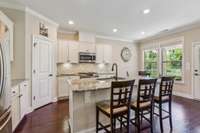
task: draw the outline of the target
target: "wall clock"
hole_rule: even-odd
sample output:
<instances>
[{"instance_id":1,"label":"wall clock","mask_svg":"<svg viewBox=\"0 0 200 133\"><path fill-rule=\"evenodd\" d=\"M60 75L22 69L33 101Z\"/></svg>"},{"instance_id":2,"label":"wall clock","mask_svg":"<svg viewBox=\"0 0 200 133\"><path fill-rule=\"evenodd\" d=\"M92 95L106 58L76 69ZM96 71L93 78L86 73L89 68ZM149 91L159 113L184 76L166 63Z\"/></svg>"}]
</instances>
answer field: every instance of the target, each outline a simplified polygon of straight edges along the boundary
<instances>
[{"instance_id":1,"label":"wall clock","mask_svg":"<svg viewBox=\"0 0 200 133\"><path fill-rule=\"evenodd\" d=\"M124 47L121 51L121 57L124 62L128 62L131 58L132 55L130 49L126 47Z\"/></svg>"}]
</instances>

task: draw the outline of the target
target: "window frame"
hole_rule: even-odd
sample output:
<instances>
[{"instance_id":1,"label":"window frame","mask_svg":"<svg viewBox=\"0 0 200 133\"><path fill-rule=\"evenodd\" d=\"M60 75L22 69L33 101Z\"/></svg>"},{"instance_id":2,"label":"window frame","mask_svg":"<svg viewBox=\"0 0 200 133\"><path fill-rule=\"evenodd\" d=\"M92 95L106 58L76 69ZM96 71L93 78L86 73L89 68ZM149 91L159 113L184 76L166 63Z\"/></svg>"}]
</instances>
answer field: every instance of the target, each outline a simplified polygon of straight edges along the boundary
<instances>
[{"instance_id":1,"label":"window frame","mask_svg":"<svg viewBox=\"0 0 200 133\"><path fill-rule=\"evenodd\" d=\"M182 57L181 64L182 62L181 73L181 80L175 80L176 83L184 83L184 48L183 44L173 44L175 45L164 46L160 47L161 54L160 59L161 57L160 61L161 73L162 77L164 72L163 65L163 63L165 63L169 61L164 61L163 58L164 54L163 56L163 49L167 49L167 50L171 49L180 48L182 49Z\"/></svg>"},{"instance_id":2,"label":"window frame","mask_svg":"<svg viewBox=\"0 0 200 133\"><path fill-rule=\"evenodd\" d=\"M155 42L149 45L148 44L142 48L143 50L143 57L142 61L143 59L142 66L143 64L143 69L145 68L144 57L144 52L150 50L157 50L158 52L158 64L157 64L158 66L159 76L162 75L163 75L162 58L163 60L163 51L162 49L167 47L171 48L169 47L178 47L176 46L182 47L182 75L181 74L182 80L178 81L179 80L175 80L175 83L182 84L186 83L185 82L185 69L184 65L185 63L185 59L184 55L185 57L184 46L184 37L176 37L178 38L174 38L166 41ZM151 45L153 47L148 47Z\"/></svg>"},{"instance_id":3,"label":"window frame","mask_svg":"<svg viewBox=\"0 0 200 133\"><path fill-rule=\"evenodd\" d=\"M152 62L152 63L156 63L157 61L157 65L158 77L160 73L159 59L160 61L159 57L160 59L160 53L158 48L147 48L149 49L144 49L143 52L143 68L145 71L145 57L144 59L145 55L145 52L148 51L156 50L157 52L157 57L158 55L157 60L156 62Z\"/></svg>"}]
</instances>

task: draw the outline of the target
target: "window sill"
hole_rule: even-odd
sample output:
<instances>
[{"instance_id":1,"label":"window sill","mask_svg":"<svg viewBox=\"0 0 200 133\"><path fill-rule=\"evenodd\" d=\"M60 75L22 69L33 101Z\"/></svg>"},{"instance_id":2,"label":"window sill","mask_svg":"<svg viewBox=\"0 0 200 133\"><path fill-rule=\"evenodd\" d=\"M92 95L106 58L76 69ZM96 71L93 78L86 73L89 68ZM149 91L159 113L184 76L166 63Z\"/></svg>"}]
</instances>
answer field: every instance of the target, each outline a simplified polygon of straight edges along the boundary
<instances>
[{"instance_id":1,"label":"window sill","mask_svg":"<svg viewBox=\"0 0 200 133\"><path fill-rule=\"evenodd\" d=\"M183 81L174 81L175 84L182 84L186 83L182 80Z\"/></svg>"}]
</instances>

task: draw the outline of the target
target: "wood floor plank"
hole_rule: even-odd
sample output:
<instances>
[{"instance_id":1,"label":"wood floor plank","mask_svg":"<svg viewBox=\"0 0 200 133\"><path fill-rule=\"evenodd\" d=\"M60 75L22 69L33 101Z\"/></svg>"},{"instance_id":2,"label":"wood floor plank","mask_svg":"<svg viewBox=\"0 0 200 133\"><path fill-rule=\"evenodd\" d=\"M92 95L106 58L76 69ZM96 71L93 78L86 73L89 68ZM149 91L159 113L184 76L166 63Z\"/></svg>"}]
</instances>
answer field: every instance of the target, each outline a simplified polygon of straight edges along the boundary
<instances>
[{"instance_id":1,"label":"wood floor plank","mask_svg":"<svg viewBox=\"0 0 200 133\"><path fill-rule=\"evenodd\" d=\"M69 105L68 101L61 101L57 103L50 104L33 112L28 115L27 116L25 120L23 120L16 130L15 133L68 133L67 120L69 117ZM173 125L174 129L171 133L200 133L200 102L198 101L183 98L174 96L173 99L172 109L173 121ZM159 122L158 118L154 116L154 132L156 133L160 133ZM169 122L167 118L165 121L164 119L164 129L165 133L170 133L169 125ZM148 133L151 131L149 130L145 130L147 131L143 131L143 133ZM135 131L134 127L131 127L132 132L136 132Z\"/></svg>"}]
</instances>

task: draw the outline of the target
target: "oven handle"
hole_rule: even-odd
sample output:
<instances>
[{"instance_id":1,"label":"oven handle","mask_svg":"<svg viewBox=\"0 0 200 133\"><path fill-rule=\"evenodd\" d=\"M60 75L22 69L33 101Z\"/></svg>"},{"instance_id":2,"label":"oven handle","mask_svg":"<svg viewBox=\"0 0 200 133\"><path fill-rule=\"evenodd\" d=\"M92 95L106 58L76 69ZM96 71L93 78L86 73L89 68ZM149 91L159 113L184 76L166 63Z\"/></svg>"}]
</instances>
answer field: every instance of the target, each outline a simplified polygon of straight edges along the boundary
<instances>
[{"instance_id":1,"label":"oven handle","mask_svg":"<svg viewBox=\"0 0 200 133\"><path fill-rule=\"evenodd\" d=\"M7 113L4 113L2 117L1 116L0 121L4 120L6 118L5 122L1 125L0 126L0 131L7 125L11 118L11 111L10 106L9 109L5 112Z\"/></svg>"}]
</instances>

